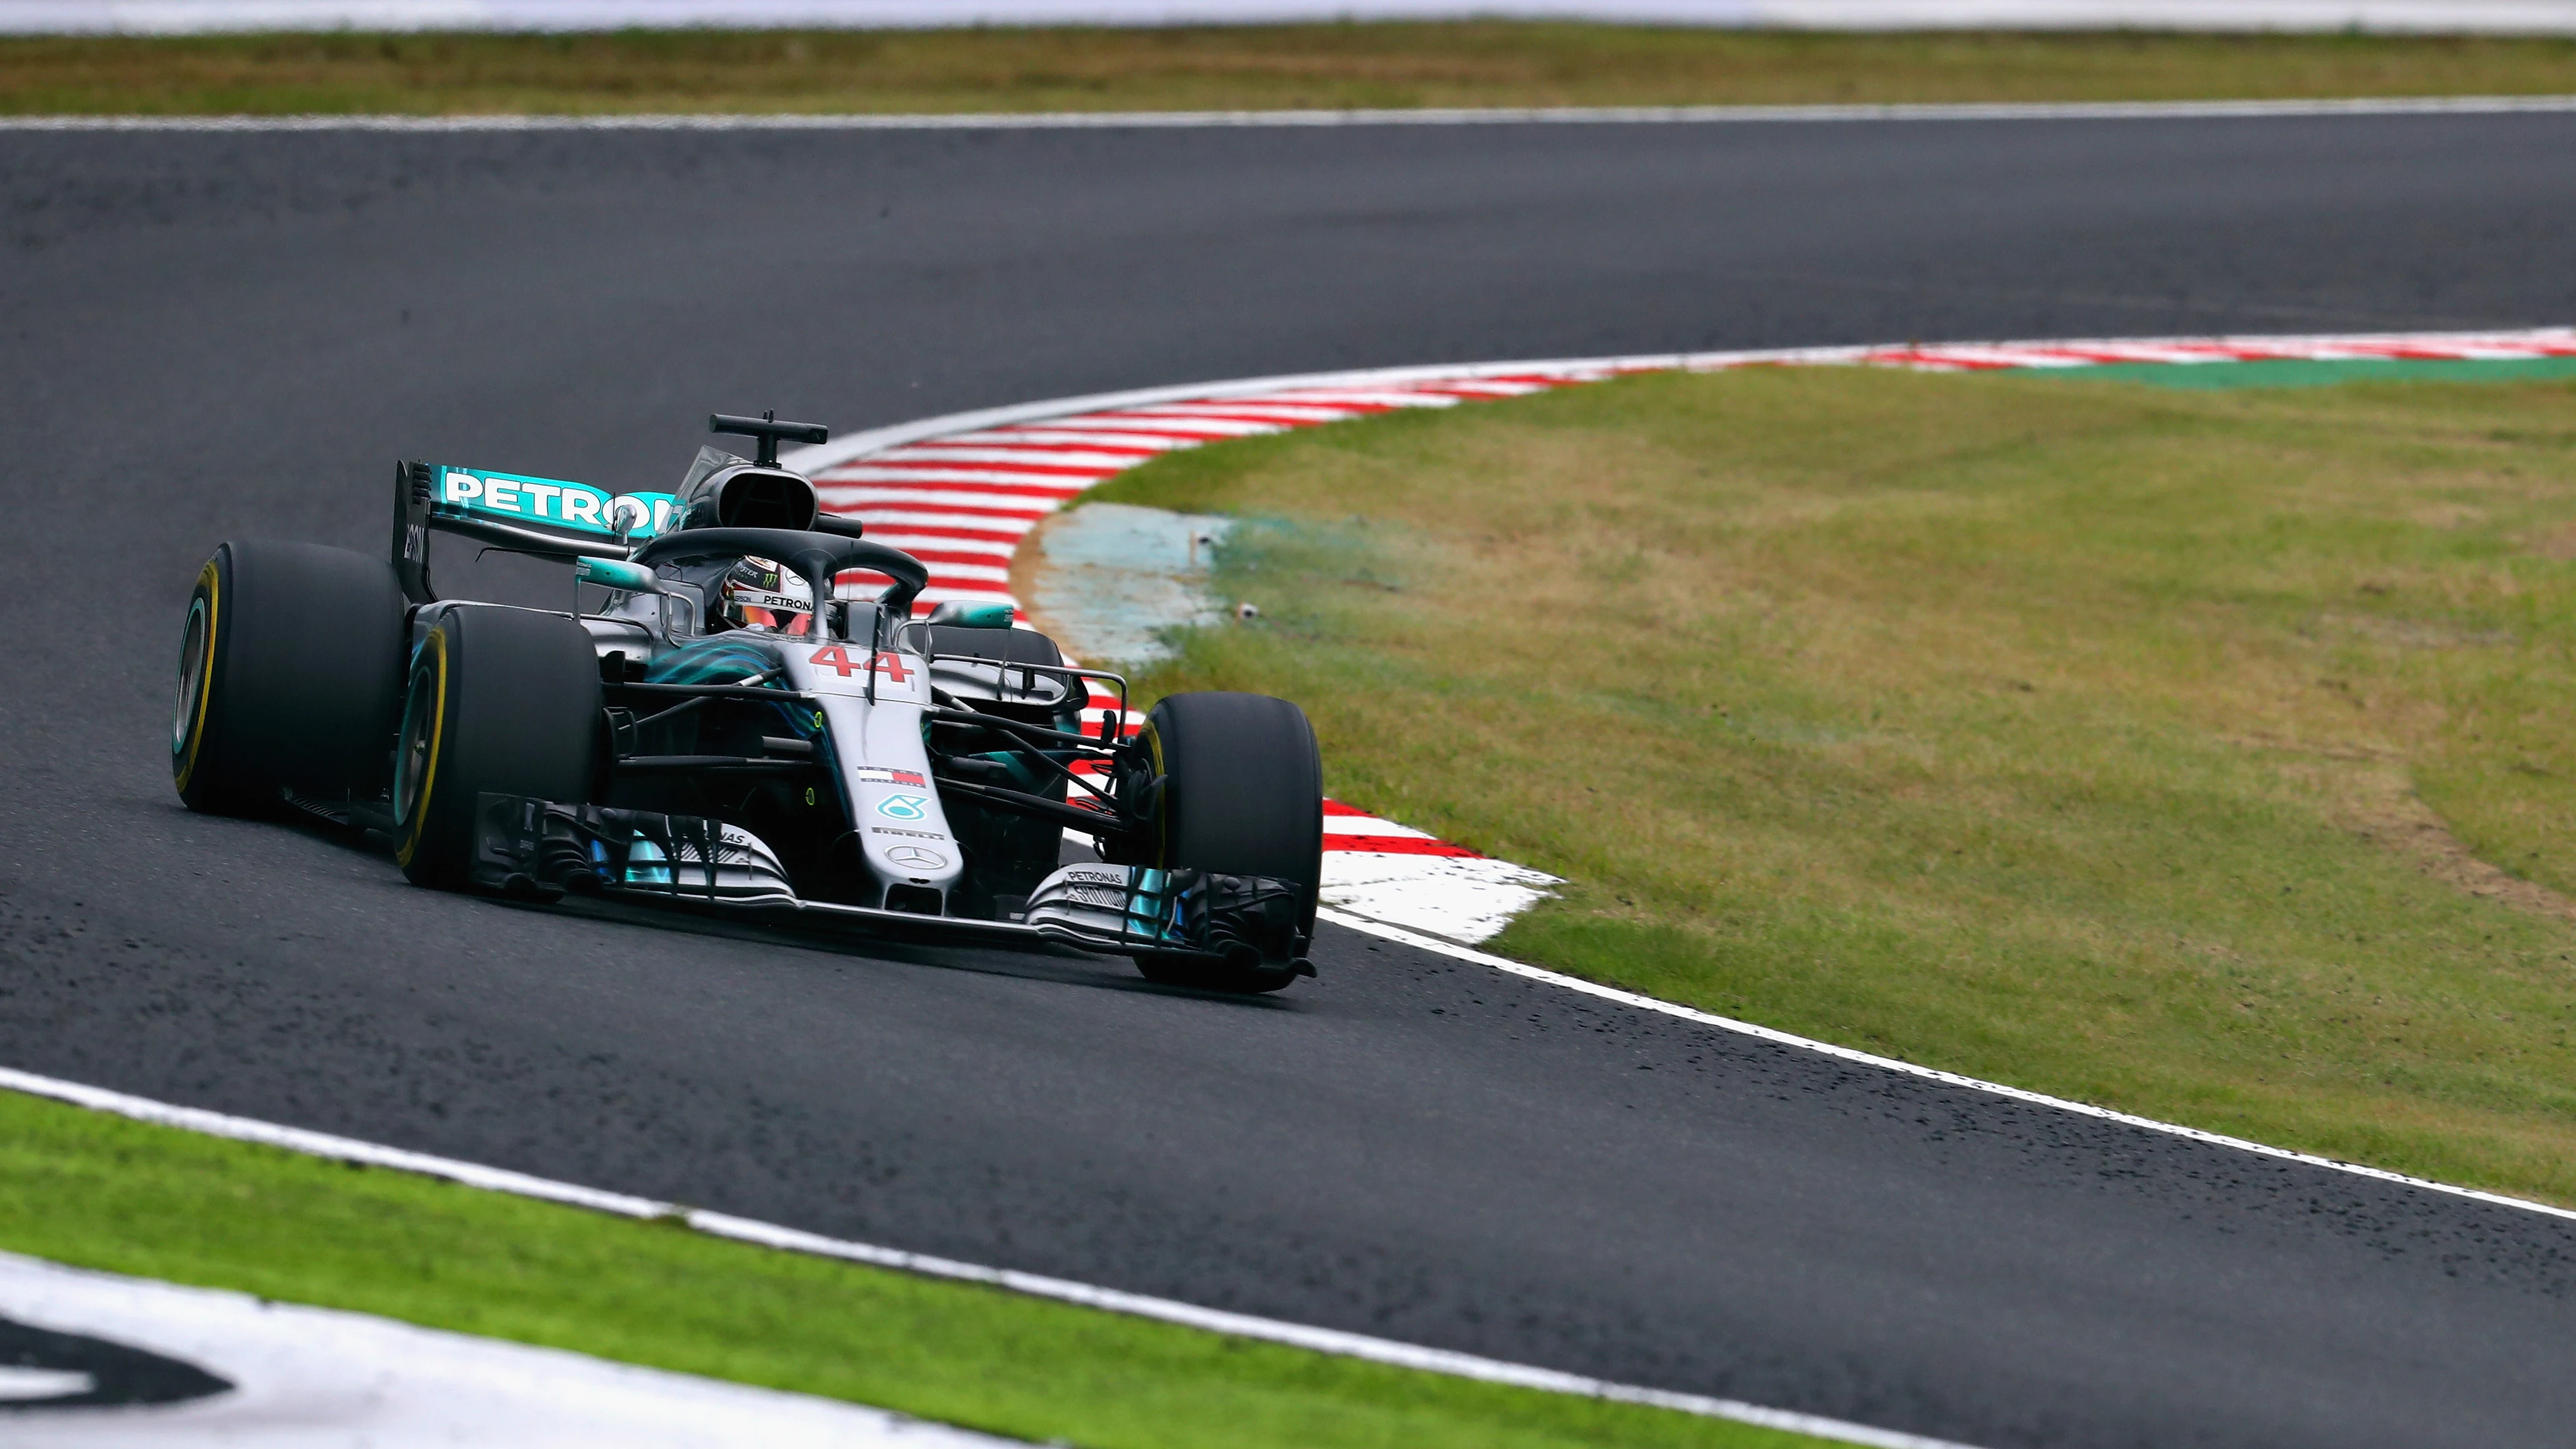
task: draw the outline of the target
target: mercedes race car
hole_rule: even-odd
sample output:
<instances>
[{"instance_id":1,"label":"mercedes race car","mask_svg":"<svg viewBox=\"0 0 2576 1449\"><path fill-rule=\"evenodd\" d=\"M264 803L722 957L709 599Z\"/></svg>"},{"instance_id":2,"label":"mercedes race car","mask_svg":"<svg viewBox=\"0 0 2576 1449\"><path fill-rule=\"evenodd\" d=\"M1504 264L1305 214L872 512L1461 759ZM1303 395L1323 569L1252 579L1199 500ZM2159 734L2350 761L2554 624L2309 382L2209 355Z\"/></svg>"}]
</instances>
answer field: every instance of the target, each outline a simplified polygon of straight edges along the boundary
<instances>
[{"instance_id":1,"label":"mercedes race car","mask_svg":"<svg viewBox=\"0 0 2576 1449\"><path fill-rule=\"evenodd\" d=\"M570 893L674 907L1061 945L1128 956L1154 981L1227 991L1268 992L1310 974L1322 831L1319 751L1308 720L1294 703L1242 693L1165 696L1130 737L1123 678L1068 665L1049 638L1015 624L1008 604L943 603L916 619L925 565L819 509L812 482L777 462L779 441L824 442L827 430L770 416L711 418L711 431L757 440L754 460L704 447L674 493L616 493L575 482L416 462L397 465L391 559L302 543L225 542L201 569L185 617L171 748L176 786L190 809L239 815L290 809L385 836L411 882L545 901ZM440 534L564 565L574 606L562 612L438 597L429 545ZM1065 861L1068 835L1090 840L1098 860ZM1094 690L1119 702L1091 716Z\"/></svg>"}]
</instances>

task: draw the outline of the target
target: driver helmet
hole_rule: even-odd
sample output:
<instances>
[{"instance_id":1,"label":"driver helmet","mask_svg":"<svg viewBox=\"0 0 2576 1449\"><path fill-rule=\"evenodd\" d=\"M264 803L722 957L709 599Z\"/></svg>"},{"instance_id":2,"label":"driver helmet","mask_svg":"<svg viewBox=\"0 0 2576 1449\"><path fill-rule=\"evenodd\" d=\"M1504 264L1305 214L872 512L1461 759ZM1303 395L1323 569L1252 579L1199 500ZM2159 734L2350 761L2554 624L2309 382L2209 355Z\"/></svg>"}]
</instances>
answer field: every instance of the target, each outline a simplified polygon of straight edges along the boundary
<instances>
[{"instance_id":1,"label":"driver helmet","mask_svg":"<svg viewBox=\"0 0 2576 1449\"><path fill-rule=\"evenodd\" d=\"M745 556L725 573L720 590L719 610L726 626L795 635L809 632L813 605L811 588L803 578L785 570L772 560Z\"/></svg>"}]
</instances>

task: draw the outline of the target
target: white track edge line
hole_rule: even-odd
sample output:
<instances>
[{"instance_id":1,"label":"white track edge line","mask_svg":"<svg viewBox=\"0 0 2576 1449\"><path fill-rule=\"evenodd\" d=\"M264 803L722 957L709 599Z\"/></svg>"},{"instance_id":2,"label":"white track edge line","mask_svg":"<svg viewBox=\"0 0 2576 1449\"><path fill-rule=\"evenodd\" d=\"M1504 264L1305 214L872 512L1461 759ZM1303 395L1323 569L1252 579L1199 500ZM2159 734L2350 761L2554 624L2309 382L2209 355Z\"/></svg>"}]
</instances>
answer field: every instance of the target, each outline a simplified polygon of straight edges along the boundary
<instances>
[{"instance_id":1,"label":"white track edge line","mask_svg":"<svg viewBox=\"0 0 2576 1449\"><path fill-rule=\"evenodd\" d=\"M1515 961L1426 934L1324 906L1318 916L1348 929L1621 1005L1925 1080L2258 1155L2576 1222L2576 1210L2273 1146L1886 1057L1715 1014Z\"/></svg>"},{"instance_id":2,"label":"white track edge line","mask_svg":"<svg viewBox=\"0 0 2576 1449\"><path fill-rule=\"evenodd\" d=\"M2297 118L2306 117L2541 114L2576 112L2576 95L2491 95L2267 100L1453 108L1158 112L890 114L703 114L394 116L390 115L48 115L0 117L0 132L375 132L446 134L511 132L990 131L1574 124L1849 123L1855 122Z\"/></svg>"},{"instance_id":3,"label":"white track edge line","mask_svg":"<svg viewBox=\"0 0 2576 1449\"><path fill-rule=\"evenodd\" d=\"M1404 1369L1539 1391L1670 1410L1880 1449L1973 1449L1967 1445L1736 1400L1656 1389L1372 1336L1216 1309L1059 1278L825 1236L752 1219L597 1189L306 1129L178 1105L0 1066L0 1088L203 1135L258 1144L319 1158L398 1170L469 1186L632 1218L673 1220L710 1237L996 1288L1022 1295Z\"/></svg>"}]
</instances>

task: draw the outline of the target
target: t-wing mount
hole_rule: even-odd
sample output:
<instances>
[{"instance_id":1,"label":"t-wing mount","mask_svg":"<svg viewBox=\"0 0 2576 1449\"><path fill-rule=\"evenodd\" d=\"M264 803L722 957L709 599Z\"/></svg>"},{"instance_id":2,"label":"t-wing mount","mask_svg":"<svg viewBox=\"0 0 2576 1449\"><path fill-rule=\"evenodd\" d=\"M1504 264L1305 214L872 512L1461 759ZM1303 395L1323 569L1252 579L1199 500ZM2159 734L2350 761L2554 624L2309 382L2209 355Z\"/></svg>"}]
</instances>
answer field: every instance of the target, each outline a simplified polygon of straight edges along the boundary
<instances>
[{"instance_id":1,"label":"t-wing mount","mask_svg":"<svg viewBox=\"0 0 2576 1449\"><path fill-rule=\"evenodd\" d=\"M783 440L819 445L829 440L829 428L823 425L777 421L775 410L768 410L759 418L714 413L710 418L710 432L714 434L750 437L758 441L756 465L765 468L778 468L778 443Z\"/></svg>"}]
</instances>

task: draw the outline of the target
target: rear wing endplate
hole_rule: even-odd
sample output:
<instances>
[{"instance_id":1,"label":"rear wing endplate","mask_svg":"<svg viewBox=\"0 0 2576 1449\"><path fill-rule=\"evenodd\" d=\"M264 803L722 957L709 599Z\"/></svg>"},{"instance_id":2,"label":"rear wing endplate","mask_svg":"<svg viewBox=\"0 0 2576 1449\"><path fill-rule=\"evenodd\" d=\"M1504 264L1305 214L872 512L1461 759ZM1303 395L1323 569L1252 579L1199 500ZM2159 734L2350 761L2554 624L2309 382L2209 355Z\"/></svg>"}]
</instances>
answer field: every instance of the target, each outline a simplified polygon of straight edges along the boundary
<instances>
[{"instance_id":1,"label":"rear wing endplate","mask_svg":"<svg viewBox=\"0 0 2576 1449\"><path fill-rule=\"evenodd\" d=\"M679 522L682 507L673 493L614 493L581 483L413 461L397 463L391 558L402 588L415 605L436 601L429 568L429 533L448 532L514 552L566 560L584 556L625 559L633 545L667 531Z\"/></svg>"}]
</instances>

